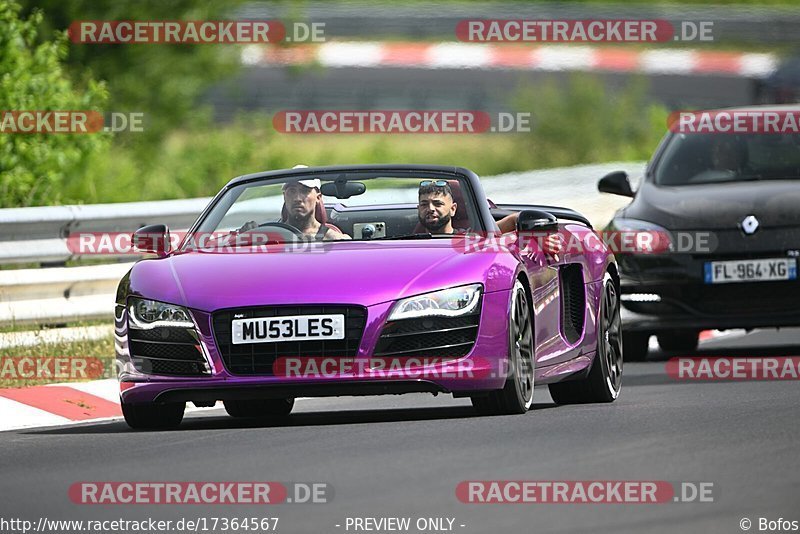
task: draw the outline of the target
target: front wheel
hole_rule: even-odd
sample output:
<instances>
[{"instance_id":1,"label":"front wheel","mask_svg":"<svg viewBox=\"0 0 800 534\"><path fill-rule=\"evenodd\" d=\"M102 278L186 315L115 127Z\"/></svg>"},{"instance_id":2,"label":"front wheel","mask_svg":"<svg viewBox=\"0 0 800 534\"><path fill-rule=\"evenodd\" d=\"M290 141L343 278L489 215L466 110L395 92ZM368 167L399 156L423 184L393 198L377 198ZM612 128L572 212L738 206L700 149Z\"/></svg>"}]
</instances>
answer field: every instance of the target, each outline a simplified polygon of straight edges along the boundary
<instances>
[{"instance_id":1,"label":"front wheel","mask_svg":"<svg viewBox=\"0 0 800 534\"><path fill-rule=\"evenodd\" d=\"M294 398L281 398L277 399L239 400L228 400L224 401L224 406L227 413L231 416L237 418L257 418L284 417L289 415L293 408L294 404Z\"/></svg>"},{"instance_id":2,"label":"front wheel","mask_svg":"<svg viewBox=\"0 0 800 534\"><path fill-rule=\"evenodd\" d=\"M554 401L558 404L566 404L612 402L618 397L621 387L623 364L623 349L619 299L616 284L607 272L603 281L603 288L598 317L596 354L590 372L585 379L549 384L549 390Z\"/></svg>"},{"instance_id":3,"label":"front wheel","mask_svg":"<svg viewBox=\"0 0 800 534\"><path fill-rule=\"evenodd\" d=\"M178 427L183 419L185 408L185 403L149 404L129 404L122 402L121 407L125 421L133 429L169 429Z\"/></svg>"},{"instance_id":4,"label":"front wheel","mask_svg":"<svg viewBox=\"0 0 800 534\"><path fill-rule=\"evenodd\" d=\"M482 415L524 414L532 407L534 383L534 349L532 319L530 305L522 283L517 280L512 291L511 305L509 321L509 341L508 374L504 388L482 396L475 396L471 398L474 408Z\"/></svg>"}]
</instances>

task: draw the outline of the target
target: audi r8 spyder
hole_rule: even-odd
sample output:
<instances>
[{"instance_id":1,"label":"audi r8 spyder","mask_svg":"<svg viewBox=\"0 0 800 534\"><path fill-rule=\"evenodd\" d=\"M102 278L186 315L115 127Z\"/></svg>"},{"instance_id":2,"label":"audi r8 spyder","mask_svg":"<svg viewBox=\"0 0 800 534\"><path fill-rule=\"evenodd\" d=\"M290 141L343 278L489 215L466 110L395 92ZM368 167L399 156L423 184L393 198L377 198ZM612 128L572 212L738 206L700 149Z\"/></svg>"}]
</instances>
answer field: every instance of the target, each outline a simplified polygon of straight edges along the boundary
<instances>
[{"instance_id":1,"label":"audi r8 spyder","mask_svg":"<svg viewBox=\"0 0 800 534\"><path fill-rule=\"evenodd\" d=\"M713 329L800 326L800 282L797 277L797 261L800 251L800 135L793 133L750 131L738 133L729 130L700 133L668 132L647 167L639 189L634 193L625 172L610 173L598 183L599 191L632 197L632 202L616 213L607 230L618 231L651 232L668 237L669 244L660 254L642 253L618 254L621 282L625 356L628 361L646 359L649 337L655 333L662 350L690 352L697 348L699 331ZM710 113L764 113L770 110L783 114L800 112L798 106L772 107L754 106L745 110L718 110Z\"/></svg>"},{"instance_id":2,"label":"audi r8 spyder","mask_svg":"<svg viewBox=\"0 0 800 534\"><path fill-rule=\"evenodd\" d=\"M116 300L116 346L121 407L127 423L134 428L165 428L179 425L187 402L208 407L221 400L230 416L255 418L288 416L297 397L391 394L422 392L468 397L480 414L522 414L532 406L534 385L547 384L556 403L612 402L620 392L623 358L620 337L619 277L614 257L583 216L568 209L542 206L495 205L486 199L477 175L462 167L387 165L301 168L252 174L233 179L221 190L174 247L165 225L150 225L133 235L135 246L151 255L137 262L119 284ZM548 252L539 237L556 233L587 243L586 249ZM510 220L516 225L502 236L497 222Z\"/></svg>"}]
</instances>

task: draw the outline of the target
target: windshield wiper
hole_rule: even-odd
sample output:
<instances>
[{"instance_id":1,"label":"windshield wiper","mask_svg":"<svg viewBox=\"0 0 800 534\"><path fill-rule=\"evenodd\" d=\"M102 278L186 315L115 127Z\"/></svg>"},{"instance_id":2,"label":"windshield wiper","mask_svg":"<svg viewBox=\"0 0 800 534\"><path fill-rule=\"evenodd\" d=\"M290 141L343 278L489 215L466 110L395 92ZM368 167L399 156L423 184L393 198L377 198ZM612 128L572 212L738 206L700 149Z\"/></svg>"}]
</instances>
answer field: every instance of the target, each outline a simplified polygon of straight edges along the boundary
<instances>
[{"instance_id":1,"label":"windshield wiper","mask_svg":"<svg viewBox=\"0 0 800 534\"><path fill-rule=\"evenodd\" d=\"M434 236L430 233L412 233L408 234L403 234L392 236L382 237L370 239L369 241L376 240L389 240L412 239L430 239Z\"/></svg>"}]
</instances>

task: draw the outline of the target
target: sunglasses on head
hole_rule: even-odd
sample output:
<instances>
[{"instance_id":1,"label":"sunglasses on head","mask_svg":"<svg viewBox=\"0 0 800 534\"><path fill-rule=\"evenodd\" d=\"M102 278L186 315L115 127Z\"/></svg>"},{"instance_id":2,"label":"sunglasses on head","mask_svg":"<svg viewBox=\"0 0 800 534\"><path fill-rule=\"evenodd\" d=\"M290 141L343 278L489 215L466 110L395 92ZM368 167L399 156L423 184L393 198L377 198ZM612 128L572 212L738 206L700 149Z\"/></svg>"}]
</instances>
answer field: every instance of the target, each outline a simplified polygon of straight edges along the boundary
<instances>
[{"instance_id":1,"label":"sunglasses on head","mask_svg":"<svg viewBox=\"0 0 800 534\"><path fill-rule=\"evenodd\" d=\"M420 182L420 187L425 187L435 185L433 186L442 187L449 185L447 181L445 180L424 180Z\"/></svg>"}]
</instances>

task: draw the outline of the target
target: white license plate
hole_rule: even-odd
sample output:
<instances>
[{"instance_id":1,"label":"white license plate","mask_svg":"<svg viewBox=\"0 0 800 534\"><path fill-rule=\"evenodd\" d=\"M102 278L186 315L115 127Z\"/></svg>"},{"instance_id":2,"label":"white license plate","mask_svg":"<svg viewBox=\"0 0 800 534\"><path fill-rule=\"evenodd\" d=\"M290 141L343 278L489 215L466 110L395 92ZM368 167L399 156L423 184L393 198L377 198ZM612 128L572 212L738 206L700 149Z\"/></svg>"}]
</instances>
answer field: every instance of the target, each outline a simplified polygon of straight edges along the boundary
<instances>
[{"instance_id":1,"label":"white license plate","mask_svg":"<svg viewBox=\"0 0 800 534\"><path fill-rule=\"evenodd\" d=\"M705 283L711 284L756 281L769 281L792 280L797 278L797 264L795 258L780 258L776 259L741 260L706 262L704 276Z\"/></svg>"},{"instance_id":2,"label":"white license plate","mask_svg":"<svg viewBox=\"0 0 800 534\"><path fill-rule=\"evenodd\" d=\"M263 343L306 340L311 339L344 339L345 335L344 314L336 315L303 315L238 319L232 321L232 344Z\"/></svg>"}]
</instances>

